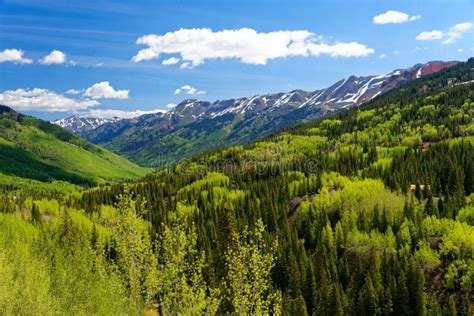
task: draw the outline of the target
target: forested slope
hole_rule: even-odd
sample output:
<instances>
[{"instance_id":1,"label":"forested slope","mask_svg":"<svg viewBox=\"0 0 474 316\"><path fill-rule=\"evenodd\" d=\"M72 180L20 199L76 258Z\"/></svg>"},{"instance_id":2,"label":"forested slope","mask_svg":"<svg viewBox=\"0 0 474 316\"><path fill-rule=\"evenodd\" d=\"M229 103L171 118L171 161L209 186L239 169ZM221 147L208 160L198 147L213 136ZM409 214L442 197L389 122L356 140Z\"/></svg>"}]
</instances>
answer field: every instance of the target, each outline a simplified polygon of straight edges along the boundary
<instances>
[{"instance_id":1,"label":"forested slope","mask_svg":"<svg viewBox=\"0 0 474 316\"><path fill-rule=\"evenodd\" d=\"M19 182L26 183L25 179L47 182L58 180L78 184L93 184L141 177L147 173L147 169L139 167L123 158L88 142L81 138L57 126L35 118L22 115L5 106L0 106L0 183L5 184L10 183L15 184L14 177L18 177Z\"/></svg>"},{"instance_id":2,"label":"forested slope","mask_svg":"<svg viewBox=\"0 0 474 316\"><path fill-rule=\"evenodd\" d=\"M473 311L474 249L474 198L473 194L474 132L474 58L454 67L415 81L358 108L336 114L323 120L282 132L252 144L204 153L170 168L160 170L138 181L102 187L61 197L40 199L6 192L2 195L0 221L0 309L12 313L51 311L75 313L108 314L145 312L163 314L220 314L259 315L263 314L314 315L471 315Z\"/></svg>"}]
</instances>

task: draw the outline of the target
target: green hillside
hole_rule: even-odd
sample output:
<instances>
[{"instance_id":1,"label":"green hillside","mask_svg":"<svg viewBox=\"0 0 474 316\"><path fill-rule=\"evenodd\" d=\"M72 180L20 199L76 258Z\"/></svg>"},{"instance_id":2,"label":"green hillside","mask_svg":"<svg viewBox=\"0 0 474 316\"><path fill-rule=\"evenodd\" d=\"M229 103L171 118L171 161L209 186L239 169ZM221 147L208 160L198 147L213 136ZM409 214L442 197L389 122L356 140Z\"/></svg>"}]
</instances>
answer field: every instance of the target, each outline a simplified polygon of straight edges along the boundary
<instances>
[{"instance_id":1,"label":"green hillside","mask_svg":"<svg viewBox=\"0 0 474 316\"><path fill-rule=\"evenodd\" d=\"M92 144L73 134L57 126L41 120L19 114L7 107L0 106L0 178L0 182L10 176L47 182L59 180L77 184L97 184L112 181L137 178L146 174L149 170L137 166L123 158L104 149Z\"/></svg>"},{"instance_id":2,"label":"green hillside","mask_svg":"<svg viewBox=\"0 0 474 316\"><path fill-rule=\"evenodd\" d=\"M288 131L284 131L248 145L206 152L135 181L106 185L67 196L46 197L25 192L0 191L0 312L5 314L192 315L472 315L474 308L474 84L474 58L464 63L405 85L364 105ZM50 171L63 177L62 170Z\"/></svg>"}]
</instances>

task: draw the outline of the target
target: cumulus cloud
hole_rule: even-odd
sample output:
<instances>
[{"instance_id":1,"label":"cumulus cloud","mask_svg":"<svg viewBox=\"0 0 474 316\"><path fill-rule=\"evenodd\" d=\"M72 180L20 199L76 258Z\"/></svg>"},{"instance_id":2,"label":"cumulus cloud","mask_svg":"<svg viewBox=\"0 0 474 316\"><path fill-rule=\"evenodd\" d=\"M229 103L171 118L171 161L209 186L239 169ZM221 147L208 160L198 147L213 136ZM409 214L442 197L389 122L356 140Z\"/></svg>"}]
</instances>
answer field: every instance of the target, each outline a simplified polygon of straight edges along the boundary
<instances>
[{"instance_id":1,"label":"cumulus cloud","mask_svg":"<svg viewBox=\"0 0 474 316\"><path fill-rule=\"evenodd\" d=\"M165 113L167 111L162 109L157 109L149 111L137 110L132 111L128 111L109 109L93 109L81 114L81 116L87 117L102 118L115 118L128 119L141 116L147 114L161 113Z\"/></svg>"},{"instance_id":2,"label":"cumulus cloud","mask_svg":"<svg viewBox=\"0 0 474 316\"><path fill-rule=\"evenodd\" d=\"M463 22L465 23L460 23L455 25L449 29L446 33L446 37L448 37L441 43L444 44L450 44L462 38L463 34L469 31L473 28L473 24L470 22Z\"/></svg>"},{"instance_id":3,"label":"cumulus cloud","mask_svg":"<svg viewBox=\"0 0 474 316\"><path fill-rule=\"evenodd\" d=\"M184 29L159 35L153 34L143 36L137 39L137 44L149 46L139 51L131 60L137 62L159 58L163 54L179 54L182 61L180 68L190 68L201 64L209 59L224 59L233 58L247 64L262 65L266 64L268 60L292 56L317 56L324 54L334 57L361 57L374 53L373 49L357 42L341 43L325 43L322 38L306 30L288 31L279 31L264 33L248 28L225 30L215 32L208 28L200 29Z\"/></svg>"},{"instance_id":4,"label":"cumulus cloud","mask_svg":"<svg viewBox=\"0 0 474 316\"><path fill-rule=\"evenodd\" d=\"M64 52L57 50L53 50L47 55L43 57L40 61L41 63L45 65L56 64L61 64L66 62L66 55Z\"/></svg>"},{"instance_id":5,"label":"cumulus cloud","mask_svg":"<svg viewBox=\"0 0 474 316\"><path fill-rule=\"evenodd\" d=\"M397 24L409 22L417 20L421 18L421 15L419 15L411 16L406 13L398 11L392 10L390 10L378 15L377 15L373 17L373 23L376 24L388 24L390 23Z\"/></svg>"},{"instance_id":6,"label":"cumulus cloud","mask_svg":"<svg viewBox=\"0 0 474 316\"><path fill-rule=\"evenodd\" d=\"M435 40L441 39L444 33L438 30L433 30L431 31L426 31L422 32L416 36L416 40L424 41Z\"/></svg>"},{"instance_id":7,"label":"cumulus cloud","mask_svg":"<svg viewBox=\"0 0 474 316\"><path fill-rule=\"evenodd\" d=\"M129 94L129 90L116 90L112 87L108 81L104 81L95 84L85 90L84 96L89 97L93 99L109 98L120 99L128 99Z\"/></svg>"},{"instance_id":8,"label":"cumulus cloud","mask_svg":"<svg viewBox=\"0 0 474 316\"><path fill-rule=\"evenodd\" d=\"M179 94L183 93L190 94L204 94L207 92L203 90L199 90L189 85L185 85L181 87L176 89L174 92L174 94Z\"/></svg>"},{"instance_id":9,"label":"cumulus cloud","mask_svg":"<svg viewBox=\"0 0 474 316\"><path fill-rule=\"evenodd\" d=\"M165 65L172 65L177 64L180 60L180 58L173 57L163 60L162 64Z\"/></svg>"},{"instance_id":10,"label":"cumulus cloud","mask_svg":"<svg viewBox=\"0 0 474 316\"><path fill-rule=\"evenodd\" d=\"M451 44L455 42L463 37L464 33L469 32L473 28L473 24L470 22L465 22L463 23L459 23L451 27L447 30L443 32L439 30L426 31L422 32L416 36L416 39L422 41L439 40L444 39L441 44Z\"/></svg>"},{"instance_id":11,"label":"cumulus cloud","mask_svg":"<svg viewBox=\"0 0 474 316\"><path fill-rule=\"evenodd\" d=\"M11 62L28 64L32 63L32 59L24 58L23 56L24 52L23 50L13 49L6 49L0 52L0 63L7 62Z\"/></svg>"},{"instance_id":12,"label":"cumulus cloud","mask_svg":"<svg viewBox=\"0 0 474 316\"><path fill-rule=\"evenodd\" d=\"M79 100L66 97L63 95L45 89L37 88L32 89L27 89L7 90L0 93L0 104L4 104L18 110L42 111L51 112L61 112L82 110L99 104L97 101L88 99Z\"/></svg>"}]
</instances>

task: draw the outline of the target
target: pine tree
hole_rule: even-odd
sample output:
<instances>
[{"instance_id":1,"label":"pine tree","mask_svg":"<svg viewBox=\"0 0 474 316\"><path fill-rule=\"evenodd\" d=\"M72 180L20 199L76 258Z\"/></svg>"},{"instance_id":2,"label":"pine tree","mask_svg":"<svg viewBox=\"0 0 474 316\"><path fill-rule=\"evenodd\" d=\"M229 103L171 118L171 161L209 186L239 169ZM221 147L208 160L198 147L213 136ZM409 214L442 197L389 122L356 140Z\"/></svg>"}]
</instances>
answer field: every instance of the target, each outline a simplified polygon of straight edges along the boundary
<instances>
[{"instance_id":1,"label":"pine tree","mask_svg":"<svg viewBox=\"0 0 474 316\"><path fill-rule=\"evenodd\" d=\"M42 218L41 213L38 207L35 203L33 203L31 211L31 218L33 223L41 224L42 222Z\"/></svg>"},{"instance_id":2,"label":"pine tree","mask_svg":"<svg viewBox=\"0 0 474 316\"><path fill-rule=\"evenodd\" d=\"M409 287L411 306L411 310L415 312L416 315L425 316L427 313L426 306L426 302L424 290L424 277L423 273L416 263L412 258L410 261L410 274L409 281L410 287Z\"/></svg>"},{"instance_id":3,"label":"pine tree","mask_svg":"<svg viewBox=\"0 0 474 316\"><path fill-rule=\"evenodd\" d=\"M455 301L453 295L450 295L443 309L443 316L457 316L457 310Z\"/></svg>"},{"instance_id":4,"label":"pine tree","mask_svg":"<svg viewBox=\"0 0 474 316\"><path fill-rule=\"evenodd\" d=\"M410 304L409 289L408 291L409 285L407 284L407 280L405 272L402 270L398 279L397 286L397 298L394 308L396 316L397 315L408 315L410 310Z\"/></svg>"},{"instance_id":5,"label":"pine tree","mask_svg":"<svg viewBox=\"0 0 474 316\"><path fill-rule=\"evenodd\" d=\"M372 279L369 274L366 278L365 283L360 293L360 299L359 304L361 304L361 313L363 310L363 315L375 315L379 313L379 310L376 291L373 285Z\"/></svg>"},{"instance_id":6,"label":"pine tree","mask_svg":"<svg viewBox=\"0 0 474 316\"><path fill-rule=\"evenodd\" d=\"M289 306L287 312L288 315L297 315L306 316L308 315L306 305L304 298L300 295L298 297L289 301L288 304Z\"/></svg>"}]
</instances>

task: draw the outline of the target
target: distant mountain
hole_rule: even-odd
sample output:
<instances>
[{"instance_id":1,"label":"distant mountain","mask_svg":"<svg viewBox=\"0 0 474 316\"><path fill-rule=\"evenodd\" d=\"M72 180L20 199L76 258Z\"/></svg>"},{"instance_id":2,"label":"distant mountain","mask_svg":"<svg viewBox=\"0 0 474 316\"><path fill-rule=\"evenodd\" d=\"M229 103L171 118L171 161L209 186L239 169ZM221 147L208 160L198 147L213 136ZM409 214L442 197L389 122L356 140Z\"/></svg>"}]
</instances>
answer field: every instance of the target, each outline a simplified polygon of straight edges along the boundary
<instances>
[{"instance_id":1,"label":"distant mountain","mask_svg":"<svg viewBox=\"0 0 474 316\"><path fill-rule=\"evenodd\" d=\"M91 130L96 128L106 123L115 122L121 119L116 117L114 118L104 118L84 117L79 115L75 115L65 118L56 120L51 122L62 127L74 133L79 134L82 132Z\"/></svg>"},{"instance_id":2,"label":"distant mountain","mask_svg":"<svg viewBox=\"0 0 474 316\"><path fill-rule=\"evenodd\" d=\"M134 164L122 157L91 143L64 129L54 124L21 114L6 106L0 105L0 184L8 180L21 178L46 182L53 180L61 180L79 184L93 184L137 178L146 174L148 170Z\"/></svg>"},{"instance_id":3,"label":"distant mountain","mask_svg":"<svg viewBox=\"0 0 474 316\"><path fill-rule=\"evenodd\" d=\"M405 83L454 65L455 61L446 62L435 61L424 64L418 64L406 69L398 69L383 75L358 77L352 76L337 82L327 88L314 91L295 90L285 93L268 94L211 102L192 99L184 100L171 111L154 115L147 115L132 119L105 123L94 129L81 130L78 133L88 139L143 165L154 166L186 158L198 152L216 147L242 144L262 137L283 128L317 118L338 110L359 105Z\"/></svg>"}]
</instances>

